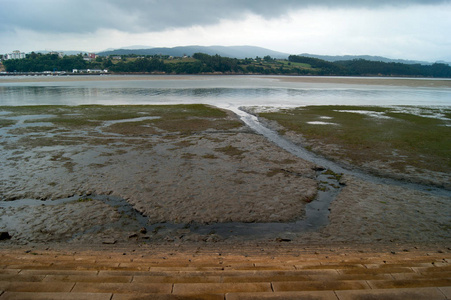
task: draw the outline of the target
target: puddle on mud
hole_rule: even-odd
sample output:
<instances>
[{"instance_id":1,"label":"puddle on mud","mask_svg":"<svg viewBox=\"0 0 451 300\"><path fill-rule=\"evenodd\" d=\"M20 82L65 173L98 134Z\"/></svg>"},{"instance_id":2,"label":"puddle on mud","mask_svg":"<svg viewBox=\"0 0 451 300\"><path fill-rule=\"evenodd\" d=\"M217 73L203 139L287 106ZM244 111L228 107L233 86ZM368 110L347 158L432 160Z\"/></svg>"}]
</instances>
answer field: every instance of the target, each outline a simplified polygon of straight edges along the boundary
<instances>
[{"instance_id":1,"label":"puddle on mud","mask_svg":"<svg viewBox=\"0 0 451 300\"><path fill-rule=\"evenodd\" d=\"M162 118L159 116L144 116L146 117L141 117L128 119L114 120L107 121L103 122L103 123L101 127L107 127L116 124L120 123L137 122L148 120L153 120Z\"/></svg>"},{"instance_id":2,"label":"puddle on mud","mask_svg":"<svg viewBox=\"0 0 451 300\"><path fill-rule=\"evenodd\" d=\"M331 125L336 126L339 124L335 123L320 121L310 121L308 122L307 123L307 124L316 125Z\"/></svg>"},{"instance_id":3,"label":"puddle on mud","mask_svg":"<svg viewBox=\"0 0 451 300\"><path fill-rule=\"evenodd\" d=\"M17 121L19 122L16 124L34 124L34 122L32 123L25 123L25 121L35 120L53 118L51 117L55 117L55 115L26 115L12 116L8 116L6 115L5 119ZM5 113L9 114L11 113L7 112Z\"/></svg>"},{"instance_id":4,"label":"puddle on mud","mask_svg":"<svg viewBox=\"0 0 451 300\"><path fill-rule=\"evenodd\" d=\"M385 112L370 111L360 110L334 110L335 112L348 113L352 113L365 115L376 118L383 119L392 119L392 117L387 116L386 117Z\"/></svg>"}]
</instances>

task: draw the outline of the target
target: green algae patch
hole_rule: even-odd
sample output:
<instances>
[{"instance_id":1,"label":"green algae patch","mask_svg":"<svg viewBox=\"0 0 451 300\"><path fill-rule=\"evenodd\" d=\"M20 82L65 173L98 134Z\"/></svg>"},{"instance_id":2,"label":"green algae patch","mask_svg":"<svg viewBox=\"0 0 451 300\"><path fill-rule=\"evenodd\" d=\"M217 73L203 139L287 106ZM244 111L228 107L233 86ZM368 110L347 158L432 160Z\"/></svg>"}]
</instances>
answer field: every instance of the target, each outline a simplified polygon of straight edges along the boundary
<instances>
[{"instance_id":1,"label":"green algae patch","mask_svg":"<svg viewBox=\"0 0 451 300\"><path fill-rule=\"evenodd\" d=\"M242 156L246 151L240 149L231 145L228 145L228 146L217 148L215 148L215 150L222 153L232 157L242 158Z\"/></svg>"},{"instance_id":2,"label":"green algae patch","mask_svg":"<svg viewBox=\"0 0 451 300\"><path fill-rule=\"evenodd\" d=\"M12 120L4 119L0 119L0 128L5 127L6 127L16 124L16 121Z\"/></svg>"},{"instance_id":3,"label":"green algae patch","mask_svg":"<svg viewBox=\"0 0 451 300\"><path fill-rule=\"evenodd\" d=\"M223 130L235 129L244 125L228 112L208 105L198 104L190 104L188 105L116 105L112 106L96 105L66 106L30 106L8 107L0 107L0 111L9 112L8 116L37 115L43 115L38 119L33 119L25 120L24 123L46 122L51 123L61 128L72 129L87 129L99 127L106 122L131 120L128 122L119 122L109 125L106 131L122 134L154 134L160 131L177 132L190 134L194 132L208 130L206 129ZM155 116L155 119L136 122L132 119ZM4 122L0 122L0 126L13 125L12 121L5 120Z\"/></svg>"},{"instance_id":4,"label":"green algae patch","mask_svg":"<svg viewBox=\"0 0 451 300\"><path fill-rule=\"evenodd\" d=\"M363 166L373 162L382 162L401 172L405 171L407 167L442 172L449 172L451 165L451 121L449 117L451 110L443 108L405 107L343 106L309 106L290 109L283 109L276 112L259 113L260 117L275 121L282 126L281 133L292 132L302 135L305 140L305 146L312 150L332 159L348 161L359 166Z\"/></svg>"}]
</instances>

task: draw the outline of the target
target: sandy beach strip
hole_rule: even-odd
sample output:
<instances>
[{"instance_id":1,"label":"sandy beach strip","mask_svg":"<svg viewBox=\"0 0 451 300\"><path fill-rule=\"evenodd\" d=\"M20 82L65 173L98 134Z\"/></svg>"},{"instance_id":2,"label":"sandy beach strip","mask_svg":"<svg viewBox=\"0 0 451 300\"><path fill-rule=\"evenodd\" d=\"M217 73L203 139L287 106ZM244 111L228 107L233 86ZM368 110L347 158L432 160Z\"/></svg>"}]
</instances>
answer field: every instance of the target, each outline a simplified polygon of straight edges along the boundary
<instances>
[{"instance_id":1,"label":"sandy beach strip","mask_svg":"<svg viewBox=\"0 0 451 300\"><path fill-rule=\"evenodd\" d=\"M253 75L147 75L145 74L141 75L131 74L129 75L77 75L55 76L0 76L0 83L42 82L59 82L82 81L136 81L177 80L205 80L217 77L238 77L240 76L257 78L263 80L278 80L286 82L297 83L326 84L361 85L395 86L418 87L443 88L451 88L451 79L422 78L386 77L358 77L312 76L275 76Z\"/></svg>"},{"instance_id":2,"label":"sandy beach strip","mask_svg":"<svg viewBox=\"0 0 451 300\"><path fill-rule=\"evenodd\" d=\"M395 86L418 87L423 87L440 88L447 87L451 88L451 80L449 79L416 78L411 78L393 77L389 78L385 77L340 77L326 76L322 77L316 76L280 76L274 77L270 76L268 77L286 82L301 83L310 83L314 84L318 83L341 84L364 85L372 85Z\"/></svg>"}]
</instances>

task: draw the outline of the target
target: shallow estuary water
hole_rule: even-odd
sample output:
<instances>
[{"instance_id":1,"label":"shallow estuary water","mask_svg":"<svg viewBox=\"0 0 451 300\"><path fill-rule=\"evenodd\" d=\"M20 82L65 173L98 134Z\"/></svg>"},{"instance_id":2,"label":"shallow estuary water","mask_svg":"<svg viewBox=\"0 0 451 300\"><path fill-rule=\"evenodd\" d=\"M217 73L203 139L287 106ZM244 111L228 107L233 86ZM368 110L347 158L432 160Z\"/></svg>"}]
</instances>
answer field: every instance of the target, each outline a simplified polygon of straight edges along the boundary
<instances>
[{"instance_id":1,"label":"shallow estuary water","mask_svg":"<svg viewBox=\"0 0 451 300\"><path fill-rule=\"evenodd\" d=\"M346 78L335 77L336 82L318 82L286 81L291 77L237 76L106 76L75 76L62 78L45 78L41 81L34 78L0 78L0 106L33 105L67 105L100 104L110 105L121 104L174 104L203 103L225 108L244 106L266 106L287 107L311 105L372 105L381 106L404 105L427 106L451 106L451 80L440 80L446 83L439 87L428 87L428 83L435 80L422 80L412 79L414 86L392 85L382 85L378 83L379 78L368 78L360 83L346 83ZM391 79L395 84L402 79ZM416 87L415 80L419 83Z\"/></svg>"}]
</instances>

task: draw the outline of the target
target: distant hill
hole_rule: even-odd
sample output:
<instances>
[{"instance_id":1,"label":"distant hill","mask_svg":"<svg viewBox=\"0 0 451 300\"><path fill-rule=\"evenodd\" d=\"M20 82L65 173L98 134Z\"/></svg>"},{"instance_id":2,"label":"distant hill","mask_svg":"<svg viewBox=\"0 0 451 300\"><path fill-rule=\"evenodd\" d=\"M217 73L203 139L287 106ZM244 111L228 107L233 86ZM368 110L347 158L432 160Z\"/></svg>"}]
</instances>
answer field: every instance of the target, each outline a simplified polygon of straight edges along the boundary
<instances>
[{"instance_id":1,"label":"distant hill","mask_svg":"<svg viewBox=\"0 0 451 300\"><path fill-rule=\"evenodd\" d=\"M410 60L396 59L391 59L384 57L379 56L361 55L350 55L338 56L320 55L304 53L303 54L299 54L299 56L302 56L315 58L320 59L331 62L341 61L345 61L357 59L362 59L370 61L376 61L389 63L393 62L398 63L408 64L412 64L431 65L432 63L433 62L419 61ZM446 62L441 62L444 63Z\"/></svg>"},{"instance_id":2,"label":"distant hill","mask_svg":"<svg viewBox=\"0 0 451 300\"><path fill-rule=\"evenodd\" d=\"M289 54L276 51L260 47L250 46L179 46L181 47L165 48L133 49L119 49L100 52L96 54L103 56L112 55L128 55L132 54L139 55L167 55L176 57L180 57L186 55L191 56L195 53L204 53L210 55L215 55L217 54L223 57L237 58L241 59L248 58L255 58L256 56L263 57L268 55L274 58L281 59L288 59Z\"/></svg>"}]
</instances>

